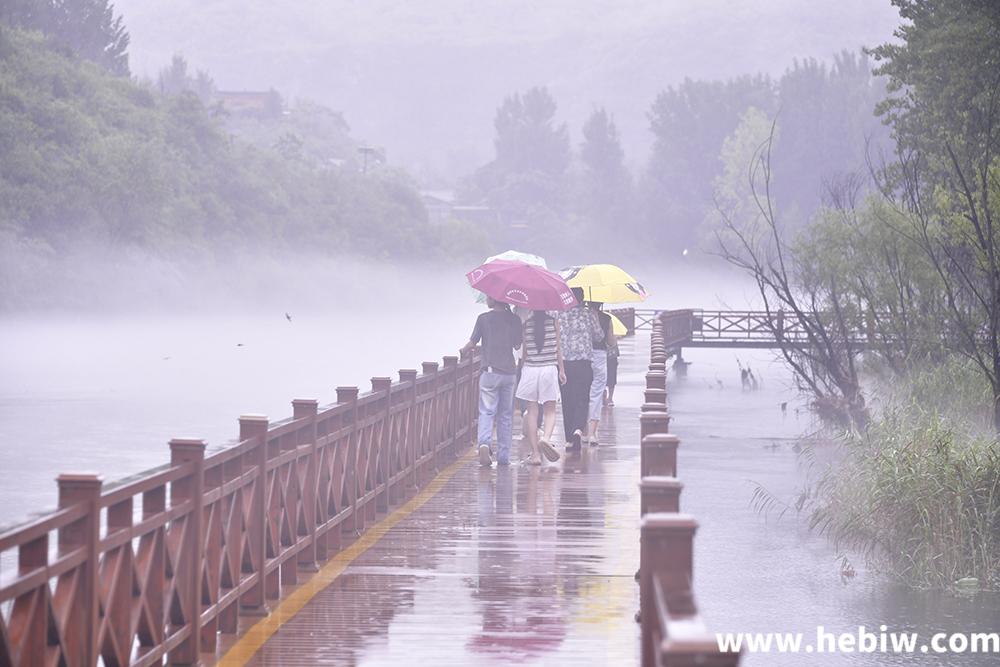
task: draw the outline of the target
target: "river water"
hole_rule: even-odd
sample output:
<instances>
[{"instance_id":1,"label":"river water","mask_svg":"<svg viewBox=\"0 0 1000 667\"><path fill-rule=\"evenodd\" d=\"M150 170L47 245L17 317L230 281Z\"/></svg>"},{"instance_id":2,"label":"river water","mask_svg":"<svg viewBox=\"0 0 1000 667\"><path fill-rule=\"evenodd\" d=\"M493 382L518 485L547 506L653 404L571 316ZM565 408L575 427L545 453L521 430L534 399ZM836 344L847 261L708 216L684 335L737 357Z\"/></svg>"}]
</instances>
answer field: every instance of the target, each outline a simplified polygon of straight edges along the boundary
<instances>
[{"instance_id":1,"label":"river water","mask_svg":"<svg viewBox=\"0 0 1000 667\"><path fill-rule=\"evenodd\" d=\"M892 586L853 554L839 552L824 538L809 531L806 518L790 510L779 518L774 510L764 517L751 506L754 489L762 488L779 501L792 504L805 483L807 465L798 451L798 437L817 427L791 385L789 374L771 353L724 350L686 350L684 356L691 364L686 378L671 377L668 388L673 416L672 429L682 439L678 474L684 483L681 507L699 520L695 557L695 588L700 606L711 629L724 632L803 633L803 646L816 642L818 626L830 634L858 633L859 625L878 634L883 624L889 632L918 633L922 646L936 633L1000 632L1000 597L984 594L970 601L942 593L917 593ZM797 655L772 653L747 656L745 664L754 667L816 665L1000 665L999 657L929 653L899 655L851 653ZM738 363L751 366L764 383L757 392L742 391ZM857 575L849 580L841 576L841 557L847 555Z\"/></svg>"}]
</instances>

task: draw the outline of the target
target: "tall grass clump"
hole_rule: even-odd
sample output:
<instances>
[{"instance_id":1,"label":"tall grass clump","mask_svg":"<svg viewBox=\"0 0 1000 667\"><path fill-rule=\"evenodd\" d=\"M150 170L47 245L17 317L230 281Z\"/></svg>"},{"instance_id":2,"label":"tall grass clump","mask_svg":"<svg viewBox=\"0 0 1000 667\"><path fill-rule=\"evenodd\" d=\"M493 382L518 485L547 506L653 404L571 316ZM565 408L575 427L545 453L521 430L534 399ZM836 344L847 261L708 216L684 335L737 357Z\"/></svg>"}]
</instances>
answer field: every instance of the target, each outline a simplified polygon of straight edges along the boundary
<instances>
[{"instance_id":1,"label":"tall grass clump","mask_svg":"<svg viewBox=\"0 0 1000 667\"><path fill-rule=\"evenodd\" d=\"M991 428L983 400L986 390L962 362L953 362L915 373L909 380L884 395L874 418L864 431L842 435L843 456L823 471L811 494L811 525L833 539L839 545L862 554L871 565L910 586L920 588L949 588L961 579L976 578L983 587L997 588L1000 583L1000 444Z\"/></svg>"}]
</instances>

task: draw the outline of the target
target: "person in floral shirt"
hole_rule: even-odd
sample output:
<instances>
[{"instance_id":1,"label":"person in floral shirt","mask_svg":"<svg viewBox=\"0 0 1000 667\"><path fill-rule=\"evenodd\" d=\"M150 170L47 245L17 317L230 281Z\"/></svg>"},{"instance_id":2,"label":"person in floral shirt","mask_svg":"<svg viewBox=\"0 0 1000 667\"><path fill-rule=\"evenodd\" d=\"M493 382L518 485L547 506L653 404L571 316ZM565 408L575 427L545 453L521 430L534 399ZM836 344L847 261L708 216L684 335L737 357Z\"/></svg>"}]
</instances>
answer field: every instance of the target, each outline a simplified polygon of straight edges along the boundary
<instances>
[{"instance_id":1,"label":"person in floral shirt","mask_svg":"<svg viewBox=\"0 0 1000 667\"><path fill-rule=\"evenodd\" d=\"M588 421L591 383L593 379L592 359L594 343L604 340L605 335L595 312L586 306L583 300L584 294L582 288L571 288L578 302L575 307L558 313L560 343L565 371L566 381L560 388L566 446L569 451L580 449Z\"/></svg>"}]
</instances>

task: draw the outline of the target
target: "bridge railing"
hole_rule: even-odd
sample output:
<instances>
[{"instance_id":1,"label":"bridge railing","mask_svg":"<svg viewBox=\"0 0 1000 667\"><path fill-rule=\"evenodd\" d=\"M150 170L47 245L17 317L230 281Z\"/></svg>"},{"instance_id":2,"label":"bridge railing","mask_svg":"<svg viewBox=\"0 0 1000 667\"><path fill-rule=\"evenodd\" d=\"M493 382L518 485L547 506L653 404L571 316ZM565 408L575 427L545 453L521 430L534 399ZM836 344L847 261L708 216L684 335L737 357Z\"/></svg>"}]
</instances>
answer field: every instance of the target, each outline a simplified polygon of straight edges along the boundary
<instances>
[{"instance_id":1,"label":"bridge railing","mask_svg":"<svg viewBox=\"0 0 1000 667\"><path fill-rule=\"evenodd\" d=\"M237 633L239 616L267 616L269 602L280 598L284 587L296 584L300 573L315 571L384 512L426 483L442 463L453 458L470 439L477 415L478 359L445 357L443 365L426 361L420 370L400 370L398 379L373 377L371 391L360 393L357 387L337 387L337 403L321 408L315 400L293 400L293 416L276 424L254 414L240 417L239 440L207 454L204 440L172 439L169 464L104 487L97 475L60 475L57 510L0 533L0 556L14 554L17 569L0 581L0 665L60 664L75 667L128 665L196 664L202 652L215 652L219 635Z\"/></svg>"},{"instance_id":2,"label":"bridge railing","mask_svg":"<svg viewBox=\"0 0 1000 667\"><path fill-rule=\"evenodd\" d=\"M620 308L609 311L618 317L626 327L629 335L641 330L652 330L654 326L664 325L662 332L669 344L673 342L680 343L690 341L693 332L701 325L696 314L702 311L690 309L672 310L629 308Z\"/></svg>"},{"instance_id":3,"label":"bridge railing","mask_svg":"<svg viewBox=\"0 0 1000 667\"><path fill-rule=\"evenodd\" d=\"M725 310L710 310L698 309L668 310L636 309L630 313L636 329L651 329L655 323L663 323L663 336L670 347L731 347L764 348L845 345L857 349L864 349L879 345L891 347L900 343L899 336L889 332L876 333L874 325L875 315L869 315L862 320L837 324L835 313L809 312L798 314L783 311Z\"/></svg>"},{"instance_id":4,"label":"bridge railing","mask_svg":"<svg viewBox=\"0 0 1000 667\"><path fill-rule=\"evenodd\" d=\"M663 334L668 346L699 341L764 341L785 340L793 342L806 340L806 333L796 318L787 316L782 310L771 313L765 311L684 309L669 310L635 309L635 319L638 328L652 329L655 322L663 323Z\"/></svg>"},{"instance_id":5,"label":"bridge railing","mask_svg":"<svg viewBox=\"0 0 1000 667\"><path fill-rule=\"evenodd\" d=\"M806 333L798 319L794 317L788 317L782 310L771 313L764 311L742 311L700 310L696 312L697 324L697 337L703 341L790 342L804 342L808 340Z\"/></svg>"},{"instance_id":6,"label":"bridge railing","mask_svg":"<svg viewBox=\"0 0 1000 667\"><path fill-rule=\"evenodd\" d=\"M692 516L680 513L680 496L684 485L678 480L677 460L678 438L669 433L670 420L666 390L666 359L673 340L683 331L680 324L674 334L669 332L669 317L653 323L649 371L646 376L646 394L640 417L641 469L640 492L641 539L639 575L642 663L644 667L660 666L671 667L738 667L740 654L720 650L715 635L709 632L698 611L693 588L693 545L698 523ZM682 323L694 311L675 311L677 323Z\"/></svg>"}]
</instances>

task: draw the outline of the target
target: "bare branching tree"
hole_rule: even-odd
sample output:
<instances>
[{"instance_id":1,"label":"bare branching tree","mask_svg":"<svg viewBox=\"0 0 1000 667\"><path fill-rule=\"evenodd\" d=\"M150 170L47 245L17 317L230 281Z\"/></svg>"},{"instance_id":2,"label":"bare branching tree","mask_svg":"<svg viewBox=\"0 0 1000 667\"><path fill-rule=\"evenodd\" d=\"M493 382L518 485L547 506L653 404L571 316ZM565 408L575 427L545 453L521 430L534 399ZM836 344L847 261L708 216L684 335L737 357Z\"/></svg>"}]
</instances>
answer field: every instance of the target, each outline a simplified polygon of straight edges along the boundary
<instances>
[{"instance_id":1,"label":"bare branching tree","mask_svg":"<svg viewBox=\"0 0 1000 667\"><path fill-rule=\"evenodd\" d=\"M768 138L755 152L747 171L752 198L758 213L754 220L737 220L728 212L717 206L723 224L717 238L721 256L750 275L756 283L772 334L781 342L780 351L802 387L813 395L815 407L823 415L854 427L863 427L868 418L860 381L859 356L864 344L859 325L862 313L845 290L845 282L835 272L815 270L798 256L783 233L776 214L771 193L771 154L775 133L773 122ZM791 323L802 334L793 339L785 336Z\"/></svg>"}]
</instances>

